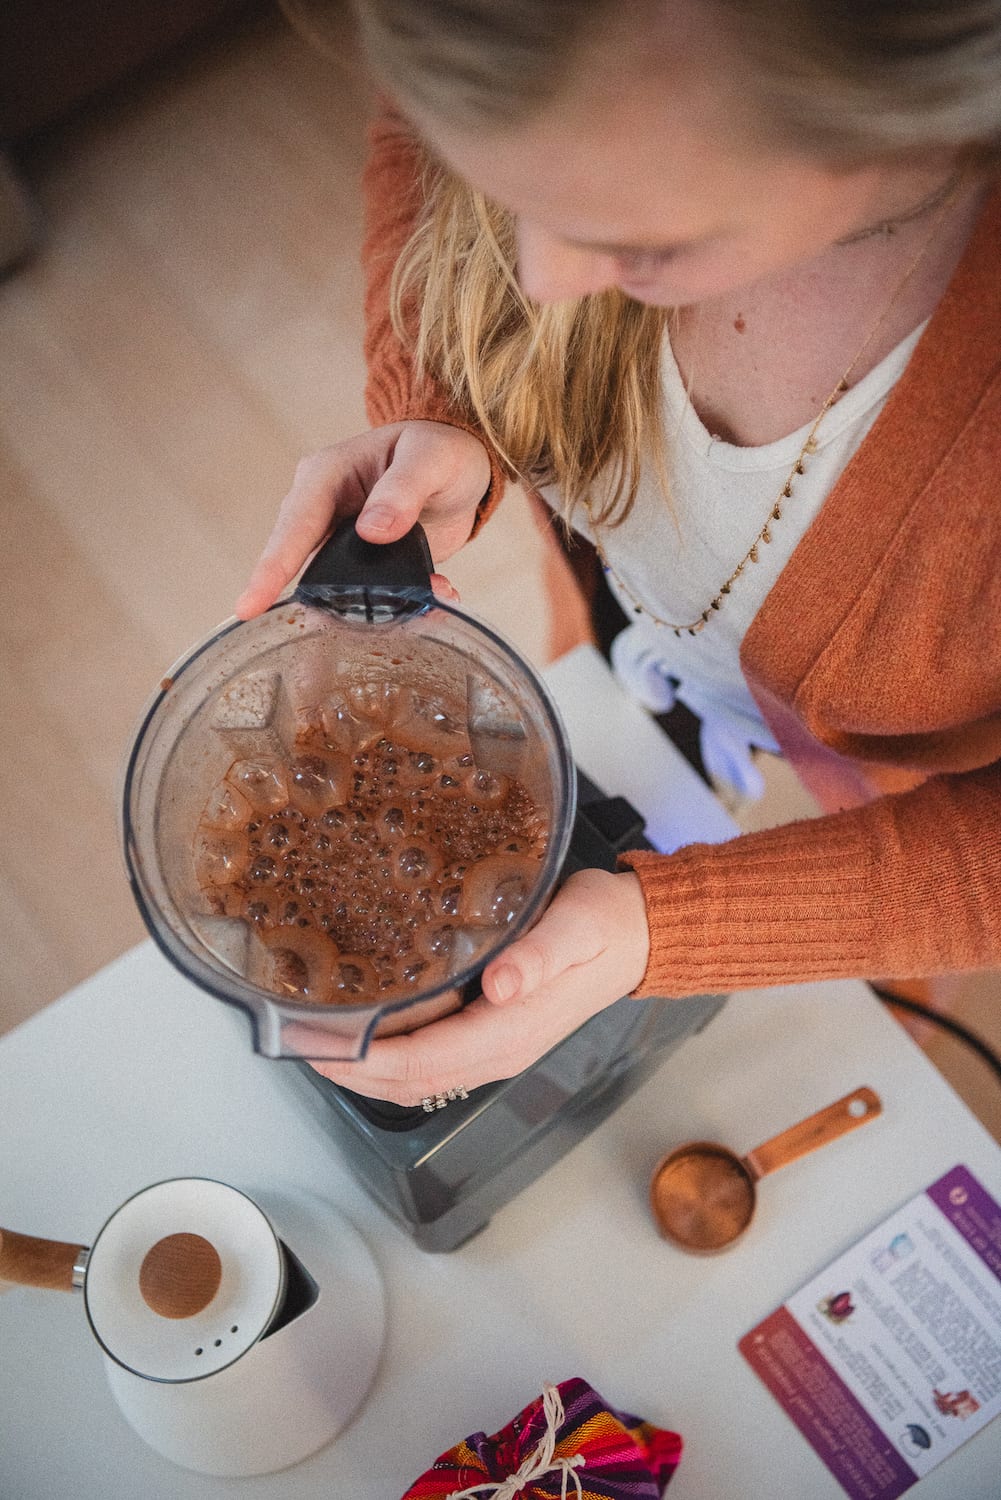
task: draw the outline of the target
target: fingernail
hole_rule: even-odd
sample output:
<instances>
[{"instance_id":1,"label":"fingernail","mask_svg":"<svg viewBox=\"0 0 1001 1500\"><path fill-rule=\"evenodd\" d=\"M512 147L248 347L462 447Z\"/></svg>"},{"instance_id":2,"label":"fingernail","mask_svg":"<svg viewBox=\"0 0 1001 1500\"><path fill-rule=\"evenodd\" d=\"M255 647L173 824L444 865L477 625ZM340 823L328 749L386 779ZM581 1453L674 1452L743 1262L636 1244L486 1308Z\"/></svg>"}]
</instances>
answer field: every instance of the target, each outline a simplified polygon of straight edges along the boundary
<instances>
[{"instance_id":1,"label":"fingernail","mask_svg":"<svg viewBox=\"0 0 1001 1500\"><path fill-rule=\"evenodd\" d=\"M366 529L374 531L385 531L391 527L393 519L393 511L388 507L376 505L370 509L365 509L363 513Z\"/></svg>"},{"instance_id":2,"label":"fingernail","mask_svg":"<svg viewBox=\"0 0 1001 1500\"><path fill-rule=\"evenodd\" d=\"M499 1001L506 1002L512 999L518 992L521 977L513 966L505 965L492 974L492 986L494 994Z\"/></svg>"}]
</instances>

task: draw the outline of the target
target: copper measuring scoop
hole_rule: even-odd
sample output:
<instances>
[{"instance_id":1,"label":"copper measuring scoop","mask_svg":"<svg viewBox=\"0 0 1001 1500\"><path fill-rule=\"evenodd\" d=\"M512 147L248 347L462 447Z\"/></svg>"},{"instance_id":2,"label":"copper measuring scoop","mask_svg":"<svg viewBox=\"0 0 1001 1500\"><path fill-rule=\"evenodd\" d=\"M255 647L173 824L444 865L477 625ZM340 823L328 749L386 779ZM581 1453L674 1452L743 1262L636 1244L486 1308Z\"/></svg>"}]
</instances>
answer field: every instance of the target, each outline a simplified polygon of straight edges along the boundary
<instances>
[{"instance_id":1,"label":"copper measuring scoop","mask_svg":"<svg viewBox=\"0 0 1001 1500\"><path fill-rule=\"evenodd\" d=\"M806 1118L741 1157L721 1144L697 1141L677 1147L656 1166L651 1183L651 1205L662 1235L684 1250L697 1253L711 1253L728 1247L748 1228L756 1206L756 1184L759 1179L858 1128L882 1112L881 1100L871 1088L862 1087Z\"/></svg>"}]
</instances>

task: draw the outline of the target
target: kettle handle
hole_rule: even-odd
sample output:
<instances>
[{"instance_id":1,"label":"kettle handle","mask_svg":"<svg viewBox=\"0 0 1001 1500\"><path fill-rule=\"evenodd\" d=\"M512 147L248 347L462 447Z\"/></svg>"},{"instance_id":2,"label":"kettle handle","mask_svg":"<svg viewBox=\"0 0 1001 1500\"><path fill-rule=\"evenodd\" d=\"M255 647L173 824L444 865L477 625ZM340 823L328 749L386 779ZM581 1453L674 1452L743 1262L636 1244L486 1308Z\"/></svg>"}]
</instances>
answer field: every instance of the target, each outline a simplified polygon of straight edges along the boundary
<instances>
[{"instance_id":1,"label":"kettle handle","mask_svg":"<svg viewBox=\"0 0 1001 1500\"><path fill-rule=\"evenodd\" d=\"M28 1236L14 1231L0 1229L0 1281L57 1290L72 1291L79 1285L73 1271L86 1246Z\"/></svg>"},{"instance_id":2,"label":"kettle handle","mask_svg":"<svg viewBox=\"0 0 1001 1500\"><path fill-rule=\"evenodd\" d=\"M380 602L397 601L401 612L413 612L434 602L430 579L434 565L423 528L418 524L395 542L371 543L358 536L353 517L339 525L330 537L319 549L301 577L295 597L309 603L324 603L335 609L347 607L361 595L377 595Z\"/></svg>"}]
</instances>

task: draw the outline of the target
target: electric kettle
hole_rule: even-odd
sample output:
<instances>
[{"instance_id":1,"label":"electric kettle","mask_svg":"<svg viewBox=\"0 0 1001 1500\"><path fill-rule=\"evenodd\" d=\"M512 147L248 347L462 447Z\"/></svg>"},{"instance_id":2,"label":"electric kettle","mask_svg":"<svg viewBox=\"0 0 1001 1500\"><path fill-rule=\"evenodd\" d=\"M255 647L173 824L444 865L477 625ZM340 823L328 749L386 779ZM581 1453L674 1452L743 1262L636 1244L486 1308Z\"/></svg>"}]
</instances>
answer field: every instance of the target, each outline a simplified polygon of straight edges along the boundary
<instances>
[{"instance_id":1,"label":"electric kettle","mask_svg":"<svg viewBox=\"0 0 1001 1500\"><path fill-rule=\"evenodd\" d=\"M299 1461L331 1441L360 1408L375 1376L384 1338L385 1311L381 1280L370 1250L352 1224L331 1206L303 1195L268 1199L268 1210L236 1188L210 1179L181 1177L145 1187L114 1211L89 1248L0 1230L0 1281L64 1290L82 1290L87 1320L102 1351L110 1389L126 1420L152 1448L183 1467L214 1475L242 1476L279 1470Z\"/></svg>"},{"instance_id":2,"label":"electric kettle","mask_svg":"<svg viewBox=\"0 0 1001 1500\"><path fill-rule=\"evenodd\" d=\"M150 932L167 957L199 986L250 1015L256 1051L271 1057L362 1058L372 1037L411 1030L458 1008L476 993L484 965L539 916L560 877L575 818L575 773L566 735L548 691L530 665L490 628L432 594L430 554L420 526L396 544L370 545L346 522L320 550L293 595L250 622L229 621L172 667L144 717L128 757L122 804L123 849L133 892Z\"/></svg>"}]
</instances>

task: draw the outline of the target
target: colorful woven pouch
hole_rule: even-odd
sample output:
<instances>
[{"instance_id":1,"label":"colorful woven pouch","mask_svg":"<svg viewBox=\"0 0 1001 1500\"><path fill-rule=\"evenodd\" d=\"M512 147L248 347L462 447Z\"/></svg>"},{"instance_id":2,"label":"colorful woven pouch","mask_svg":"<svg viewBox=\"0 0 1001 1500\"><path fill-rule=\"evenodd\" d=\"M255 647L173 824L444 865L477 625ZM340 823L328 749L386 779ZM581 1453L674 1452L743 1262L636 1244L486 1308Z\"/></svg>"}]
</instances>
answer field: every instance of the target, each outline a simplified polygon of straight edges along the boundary
<instances>
[{"instance_id":1,"label":"colorful woven pouch","mask_svg":"<svg viewBox=\"0 0 1001 1500\"><path fill-rule=\"evenodd\" d=\"M659 1500L681 1458L682 1437L611 1408L587 1382L576 1378L546 1388L509 1425L491 1436L476 1432L445 1453L406 1492L401 1500L519 1500Z\"/></svg>"}]
</instances>

